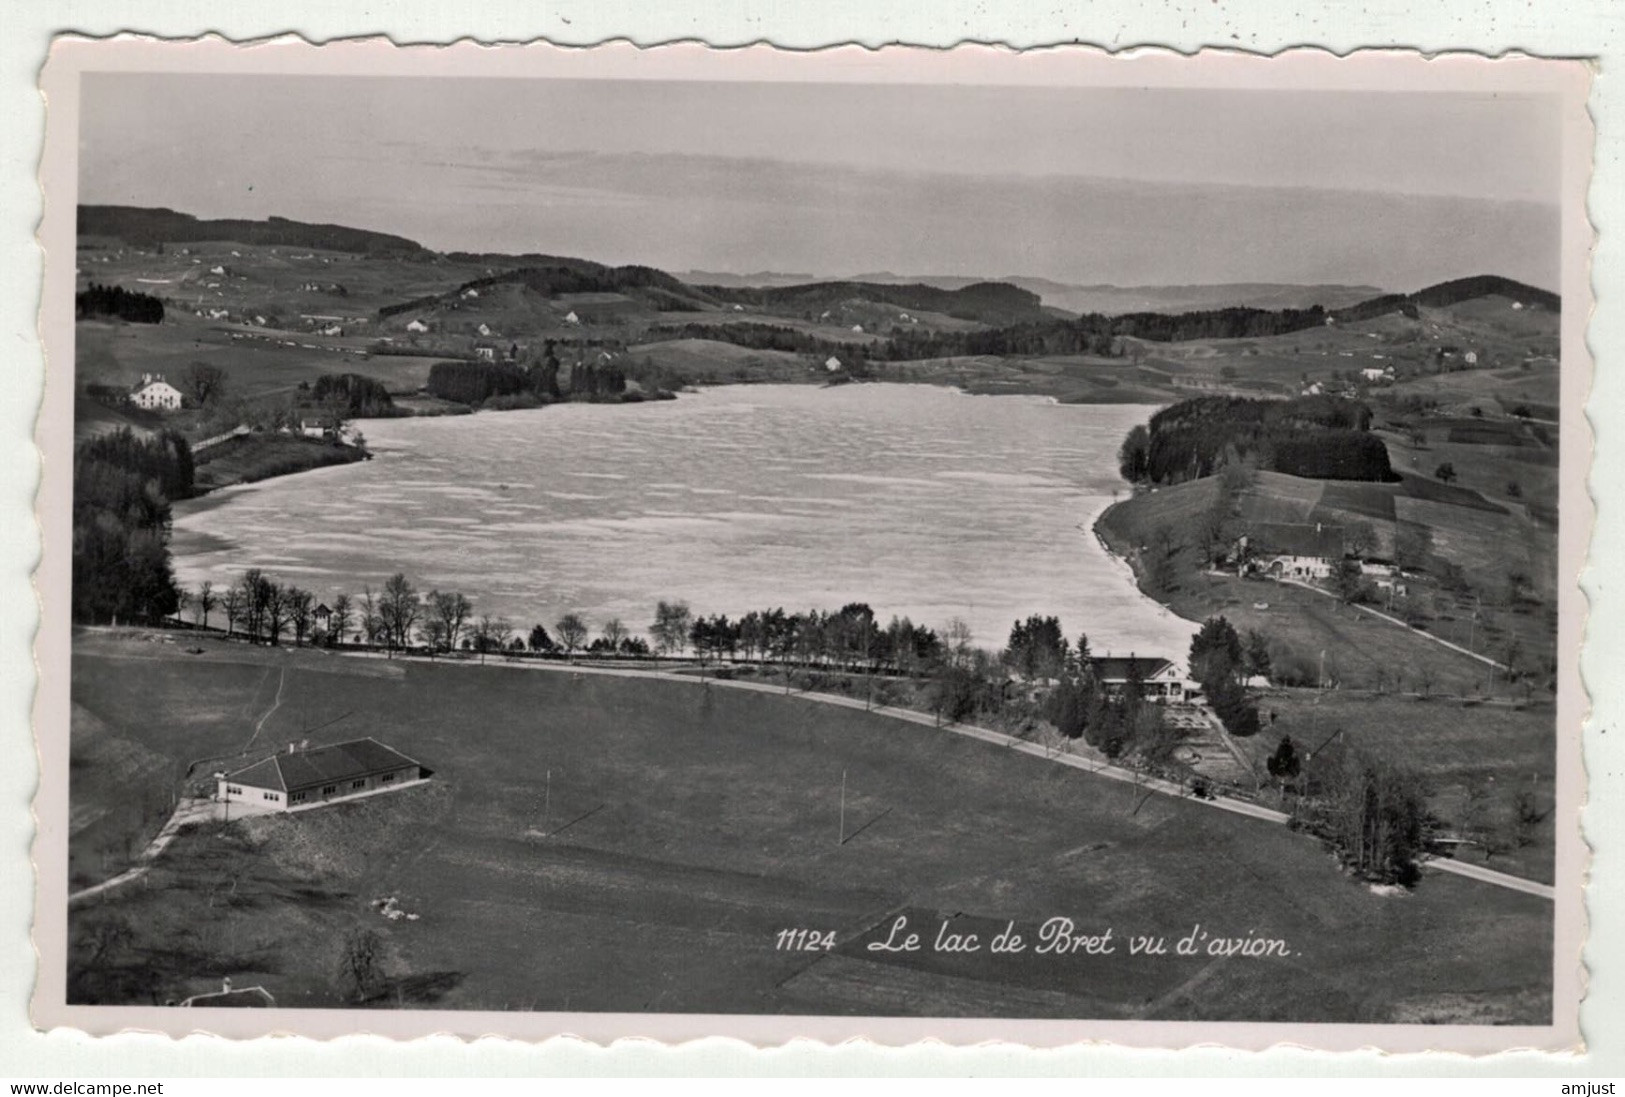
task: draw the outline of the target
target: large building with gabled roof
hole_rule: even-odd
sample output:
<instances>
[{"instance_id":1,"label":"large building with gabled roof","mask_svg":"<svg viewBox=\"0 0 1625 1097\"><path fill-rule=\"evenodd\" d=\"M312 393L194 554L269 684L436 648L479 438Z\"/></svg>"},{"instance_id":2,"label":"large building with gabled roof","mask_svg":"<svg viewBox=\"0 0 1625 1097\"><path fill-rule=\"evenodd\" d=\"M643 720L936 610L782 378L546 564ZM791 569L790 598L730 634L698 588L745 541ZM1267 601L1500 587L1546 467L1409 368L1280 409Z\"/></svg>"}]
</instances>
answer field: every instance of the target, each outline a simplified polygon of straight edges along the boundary
<instances>
[{"instance_id":1,"label":"large building with gabled roof","mask_svg":"<svg viewBox=\"0 0 1625 1097\"><path fill-rule=\"evenodd\" d=\"M421 764L370 737L326 746L302 747L296 744L238 771L218 776L217 800L230 804L240 804L258 811L297 811L337 801L406 787L425 779Z\"/></svg>"}]
</instances>

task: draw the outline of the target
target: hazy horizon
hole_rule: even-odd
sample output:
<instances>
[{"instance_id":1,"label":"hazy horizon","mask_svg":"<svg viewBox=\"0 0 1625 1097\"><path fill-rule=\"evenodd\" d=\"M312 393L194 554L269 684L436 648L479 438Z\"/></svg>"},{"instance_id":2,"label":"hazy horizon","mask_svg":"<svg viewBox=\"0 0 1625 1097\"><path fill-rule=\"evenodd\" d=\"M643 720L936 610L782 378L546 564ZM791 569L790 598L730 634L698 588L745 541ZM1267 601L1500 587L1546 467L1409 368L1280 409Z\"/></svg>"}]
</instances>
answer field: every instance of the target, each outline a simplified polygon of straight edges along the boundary
<instances>
[{"instance_id":1,"label":"hazy horizon","mask_svg":"<svg viewBox=\"0 0 1625 1097\"><path fill-rule=\"evenodd\" d=\"M1345 93L331 77L96 74L84 77L79 202L164 207L205 218L278 216L397 233L438 251L542 252L680 271L804 272L823 279L875 271L927 276L1046 278L1075 285L1194 285L1237 282L1362 284L1403 292L1468 274L1497 273L1549 289L1558 288L1560 140L1555 98L1427 93Z\"/></svg>"}]
</instances>

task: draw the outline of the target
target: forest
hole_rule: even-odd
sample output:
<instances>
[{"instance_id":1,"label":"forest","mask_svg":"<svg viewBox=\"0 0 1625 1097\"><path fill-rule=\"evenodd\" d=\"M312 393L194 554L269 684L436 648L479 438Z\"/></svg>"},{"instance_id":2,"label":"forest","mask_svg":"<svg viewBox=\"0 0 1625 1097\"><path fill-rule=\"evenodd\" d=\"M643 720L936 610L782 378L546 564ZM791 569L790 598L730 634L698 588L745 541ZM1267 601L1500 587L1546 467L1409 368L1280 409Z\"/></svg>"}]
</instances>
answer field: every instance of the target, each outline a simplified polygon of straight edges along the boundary
<instances>
[{"instance_id":1,"label":"forest","mask_svg":"<svg viewBox=\"0 0 1625 1097\"><path fill-rule=\"evenodd\" d=\"M121 319L128 322L154 324L162 322L165 312L163 302L157 297L136 291L128 291L119 286L109 286L91 283L86 290L78 292L75 297L75 314L77 320L107 317Z\"/></svg>"},{"instance_id":2,"label":"forest","mask_svg":"<svg viewBox=\"0 0 1625 1097\"><path fill-rule=\"evenodd\" d=\"M458 361L439 362L432 366L425 387L430 394L444 400L475 406L498 404L517 406L533 406L557 400L577 400L620 399L627 391L627 376L622 369L611 363L580 362L567 366L561 365L552 342L547 342L539 359L526 362Z\"/></svg>"},{"instance_id":3,"label":"forest","mask_svg":"<svg viewBox=\"0 0 1625 1097\"><path fill-rule=\"evenodd\" d=\"M1153 414L1148 426L1137 426L1129 432L1120 451L1120 472L1131 481L1168 485L1211 475L1227 460L1252 460L1258 468L1308 478L1377 481L1397 481L1382 440L1369 433L1371 411L1362 403L1329 396L1309 396L1285 401L1227 396L1204 396L1183 401Z\"/></svg>"},{"instance_id":4,"label":"forest","mask_svg":"<svg viewBox=\"0 0 1625 1097\"><path fill-rule=\"evenodd\" d=\"M72 610L74 619L81 622L156 621L178 609L178 598L168 545L172 500L187 498L193 491L193 458L186 440L171 431L151 438L140 438L127 428L83 443L75 452L73 498Z\"/></svg>"},{"instance_id":5,"label":"forest","mask_svg":"<svg viewBox=\"0 0 1625 1097\"><path fill-rule=\"evenodd\" d=\"M312 398L319 404L326 404L331 401L341 407L343 418L390 418L401 414L385 386L374 379L354 373L324 374L318 378L311 390Z\"/></svg>"}]
</instances>

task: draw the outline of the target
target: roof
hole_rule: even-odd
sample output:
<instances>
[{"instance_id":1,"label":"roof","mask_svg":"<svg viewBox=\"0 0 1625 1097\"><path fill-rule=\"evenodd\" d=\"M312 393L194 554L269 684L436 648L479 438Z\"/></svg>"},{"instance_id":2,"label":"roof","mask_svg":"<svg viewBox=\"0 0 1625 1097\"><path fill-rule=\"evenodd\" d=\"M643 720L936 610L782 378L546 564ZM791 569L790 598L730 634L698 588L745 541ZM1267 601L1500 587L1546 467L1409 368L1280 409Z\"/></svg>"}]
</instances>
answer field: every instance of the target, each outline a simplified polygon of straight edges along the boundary
<instances>
[{"instance_id":1,"label":"roof","mask_svg":"<svg viewBox=\"0 0 1625 1097\"><path fill-rule=\"evenodd\" d=\"M1168 658L1152 656L1142 657L1131 656L1103 656L1091 657L1090 664L1098 678L1103 681L1126 681L1129 676L1130 663L1136 664L1144 681L1174 668L1174 664Z\"/></svg>"},{"instance_id":2,"label":"roof","mask_svg":"<svg viewBox=\"0 0 1625 1097\"><path fill-rule=\"evenodd\" d=\"M180 1003L184 1007L206 1007L267 1008L275 1006L275 998L260 985L246 988L219 991L191 996Z\"/></svg>"},{"instance_id":3,"label":"roof","mask_svg":"<svg viewBox=\"0 0 1625 1097\"><path fill-rule=\"evenodd\" d=\"M1342 557L1344 550L1342 527L1322 524L1292 523L1250 523L1247 532L1250 545L1258 555L1286 555L1335 559Z\"/></svg>"},{"instance_id":4,"label":"roof","mask_svg":"<svg viewBox=\"0 0 1625 1097\"><path fill-rule=\"evenodd\" d=\"M164 379L160 377L138 383L132 387L132 391L138 394L142 392L161 387L179 394L179 390Z\"/></svg>"},{"instance_id":5,"label":"roof","mask_svg":"<svg viewBox=\"0 0 1625 1097\"><path fill-rule=\"evenodd\" d=\"M291 792L341 781L360 778L419 764L371 737L342 743L275 754L241 770L228 774L228 780L253 787Z\"/></svg>"}]
</instances>

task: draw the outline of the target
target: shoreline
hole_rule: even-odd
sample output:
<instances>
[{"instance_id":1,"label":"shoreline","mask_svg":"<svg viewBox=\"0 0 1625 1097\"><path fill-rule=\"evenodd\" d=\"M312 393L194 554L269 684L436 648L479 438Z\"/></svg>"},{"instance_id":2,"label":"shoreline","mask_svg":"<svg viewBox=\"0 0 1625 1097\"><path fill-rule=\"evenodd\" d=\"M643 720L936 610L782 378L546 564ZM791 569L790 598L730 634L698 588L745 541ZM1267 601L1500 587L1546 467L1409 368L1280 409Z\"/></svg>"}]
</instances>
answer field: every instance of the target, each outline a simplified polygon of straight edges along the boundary
<instances>
[{"instance_id":1,"label":"shoreline","mask_svg":"<svg viewBox=\"0 0 1625 1097\"><path fill-rule=\"evenodd\" d=\"M1201 621L1187 617L1175 611L1170 604L1159 601L1146 591L1141 584L1139 572L1126 554L1118 551L1104 531L1104 521L1107 514L1125 500L1114 498L1107 502L1090 516L1087 527L1100 546L1105 556L1128 573L1128 577L1141 598L1157 607L1158 614L1167 619L1179 621L1189 625L1193 635L1203 625ZM1171 657L1183 673L1186 669L1186 652L1178 652Z\"/></svg>"}]
</instances>

